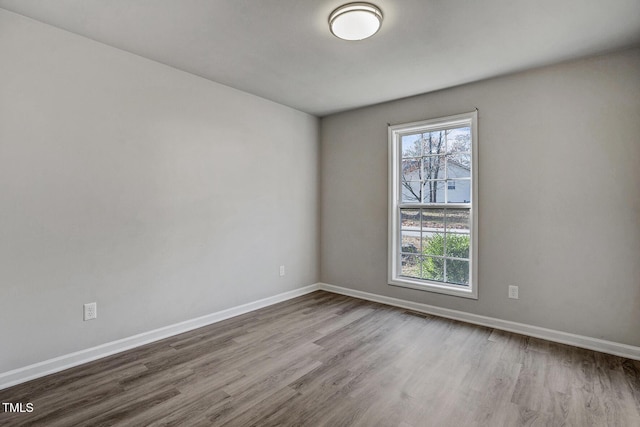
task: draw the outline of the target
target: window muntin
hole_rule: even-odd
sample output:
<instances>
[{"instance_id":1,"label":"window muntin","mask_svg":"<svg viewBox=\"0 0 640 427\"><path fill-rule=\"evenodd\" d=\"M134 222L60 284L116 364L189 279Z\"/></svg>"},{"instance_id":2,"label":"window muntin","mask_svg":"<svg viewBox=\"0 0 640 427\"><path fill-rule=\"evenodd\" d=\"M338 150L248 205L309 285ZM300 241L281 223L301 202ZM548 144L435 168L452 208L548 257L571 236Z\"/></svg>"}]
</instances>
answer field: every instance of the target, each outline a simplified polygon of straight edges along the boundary
<instances>
[{"instance_id":1,"label":"window muntin","mask_svg":"<svg viewBox=\"0 0 640 427\"><path fill-rule=\"evenodd\" d=\"M478 117L474 112L466 114L404 125L391 126L389 130L390 150L390 187L389 280L390 284L477 298L477 287L475 269L477 254L477 241L475 234L477 221L473 202L477 180L474 154L477 150L476 122Z\"/></svg>"}]
</instances>

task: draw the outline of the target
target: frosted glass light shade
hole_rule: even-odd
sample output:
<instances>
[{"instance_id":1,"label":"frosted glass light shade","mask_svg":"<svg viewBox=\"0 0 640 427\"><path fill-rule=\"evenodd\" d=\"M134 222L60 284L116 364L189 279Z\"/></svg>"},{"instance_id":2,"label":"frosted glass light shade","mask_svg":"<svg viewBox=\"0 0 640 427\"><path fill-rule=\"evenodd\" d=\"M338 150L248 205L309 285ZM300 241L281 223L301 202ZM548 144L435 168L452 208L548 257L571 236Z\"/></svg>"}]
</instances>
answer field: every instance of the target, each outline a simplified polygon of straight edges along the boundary
<instances>
[{"instance_id":1,"label":"frosted glass light shade","mask_svg":"<svg viewBox=\"0 0 640 427\"><path fill-rule=\"evenodd\" d=\"M372 36L380 29L383 17L380 9L374 5L369 3L362 3L350 3L342 6L334 10L329 17L329 23L331 31L336 37L346 40L361 40Z\"/></svg>"}]
</instances>

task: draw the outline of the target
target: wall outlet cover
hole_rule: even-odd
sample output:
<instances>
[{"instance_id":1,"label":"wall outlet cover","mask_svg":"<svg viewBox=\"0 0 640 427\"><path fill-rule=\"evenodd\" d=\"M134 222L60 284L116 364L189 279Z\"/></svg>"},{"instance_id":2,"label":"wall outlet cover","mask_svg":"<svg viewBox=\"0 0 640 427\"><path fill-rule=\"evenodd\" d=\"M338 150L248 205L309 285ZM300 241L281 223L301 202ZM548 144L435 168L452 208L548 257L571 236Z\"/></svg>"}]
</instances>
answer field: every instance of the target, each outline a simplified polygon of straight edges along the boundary
<instances>
[{"instance_id":1,"label":"wall outlet cover","mask_svg":"<svg viewBox=\"0 0 640 427\"><path fill-rule=\"evenodd\" d=\"M91 320L97 318L97 302L94 302L90 303L84 304L84 321Z\"/></svg>"}]
</instances>

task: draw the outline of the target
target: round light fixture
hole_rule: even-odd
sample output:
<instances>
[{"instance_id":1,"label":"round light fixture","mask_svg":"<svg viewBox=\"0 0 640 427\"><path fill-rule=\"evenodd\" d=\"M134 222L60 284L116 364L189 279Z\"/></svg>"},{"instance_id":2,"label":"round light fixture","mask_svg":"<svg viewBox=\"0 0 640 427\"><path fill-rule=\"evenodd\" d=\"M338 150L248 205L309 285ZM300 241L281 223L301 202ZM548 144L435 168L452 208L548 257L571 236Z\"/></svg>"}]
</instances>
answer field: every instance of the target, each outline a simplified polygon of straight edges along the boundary
<instances>
[{"instance_id":1,"label":"round light fixture","mask_svg":"<svg viewBox=\"0 0 640 427\"><path fill-rule=\"evenodd\" d=\"M381 26L383 18L381 10L376 6L369 3L358 2L346 4L334 10L329 17L329 24L331 32L337 37L346 40L361 40L372 36L378 31Z\"/></svg>"}]
</instances>

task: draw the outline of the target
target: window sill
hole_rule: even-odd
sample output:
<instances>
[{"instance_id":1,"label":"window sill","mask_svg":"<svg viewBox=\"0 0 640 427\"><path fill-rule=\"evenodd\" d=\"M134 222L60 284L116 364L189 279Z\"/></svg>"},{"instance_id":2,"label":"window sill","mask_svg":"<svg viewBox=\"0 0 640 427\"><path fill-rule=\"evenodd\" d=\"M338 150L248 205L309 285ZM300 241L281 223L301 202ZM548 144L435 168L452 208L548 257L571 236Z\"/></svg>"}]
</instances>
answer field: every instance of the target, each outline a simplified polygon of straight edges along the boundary
<instances>
[{"instance_id":1,"label":"window sill","mask_svg":"<svg viewBox=\"0 0 640 427\"><path fill-rule=\"evenodd\" d=\"M389 280L389 285L394 286L407 288L436 293L478 300L477 292L475 291L475 287L464 288L460 286L449 285L438 282L415 281L405 278L397 278Z\"/></svg>"}]
</instances>

